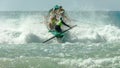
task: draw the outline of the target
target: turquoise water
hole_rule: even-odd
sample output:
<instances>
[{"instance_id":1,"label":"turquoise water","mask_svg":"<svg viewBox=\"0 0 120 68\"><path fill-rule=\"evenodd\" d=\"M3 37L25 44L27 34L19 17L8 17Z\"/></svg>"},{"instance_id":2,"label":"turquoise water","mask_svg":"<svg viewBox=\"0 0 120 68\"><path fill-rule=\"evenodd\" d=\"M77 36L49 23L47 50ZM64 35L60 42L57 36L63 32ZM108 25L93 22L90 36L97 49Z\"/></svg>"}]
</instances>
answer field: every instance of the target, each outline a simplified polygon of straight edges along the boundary
<instances>
[{"instance_id":1,"label":"turquoise water","mask_svg":"<svg viewBox=\"0 0 120 68\"><path fill-rule=\"evenodd\" d=\"M119 21L120 16L120 12L118 11L109 11L111 12L105 11L94 11L96 12L90 11L84 11L80 12L68 12L68 16L69 15L71 19L75 19L69 24L75 24L79 25L68 32L67 32L65 37L64 39L65 43L57 43L56 39L54 39L46 43L41 43L52 36L48 31L44 23L44 18L43 16L47 14L44 12L0 12L0 63L0 68L119 68L120 66L120 32L119 25L120 19Z\"/></svg>"}]
</instances>

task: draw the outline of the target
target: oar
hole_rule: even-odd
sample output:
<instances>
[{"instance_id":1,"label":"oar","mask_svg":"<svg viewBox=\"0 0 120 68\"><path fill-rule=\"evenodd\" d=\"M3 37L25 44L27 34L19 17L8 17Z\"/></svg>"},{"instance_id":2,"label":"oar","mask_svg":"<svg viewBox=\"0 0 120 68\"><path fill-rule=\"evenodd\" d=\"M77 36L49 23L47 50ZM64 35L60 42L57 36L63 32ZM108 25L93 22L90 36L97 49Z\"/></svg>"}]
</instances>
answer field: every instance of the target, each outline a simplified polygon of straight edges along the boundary
<instances>
[{"instance_id":1,"label":"oar","mask_svg":"<svg viewBox=\"0 0 120 68\"><path fill-rule=\"evenodd\" d=\"M62 32L63 33L64 33L73 28L77 26L78 25L75 25L70 28ZM50 40L56 37L57 36L54 36L50 38L43 42L44 43L45 43Z\"/></svg>"}]
</instances>

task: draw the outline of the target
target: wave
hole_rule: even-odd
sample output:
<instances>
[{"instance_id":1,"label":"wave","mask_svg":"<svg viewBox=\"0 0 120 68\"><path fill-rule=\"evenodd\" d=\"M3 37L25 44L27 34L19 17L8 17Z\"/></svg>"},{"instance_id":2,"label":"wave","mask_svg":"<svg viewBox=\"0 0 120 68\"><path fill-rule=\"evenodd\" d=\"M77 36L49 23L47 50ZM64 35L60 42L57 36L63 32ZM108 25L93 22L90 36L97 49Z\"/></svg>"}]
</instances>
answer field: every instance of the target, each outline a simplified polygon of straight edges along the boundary
<instances>
[{"instance_id":1,"label":"wave","mask_svg":"<svg viewBox=\"0 0 120 68\"><path fill-rule=\"evenodd\" d=\"M16 11L16 15L13 11L14 14L4 15L5 13L0 17L0 43L11 44L16 44L33 43L40 43L49 38L53 35L49 33L44 23L43 24L44 20L43 14L32 12L34 13L17 13ZM71 42L73 43L78 42L82 42L84 43L89 42L93 43L106 42L116 41L120 41L120 31L119 26L116 26L114 22L114 24L112 24L114 20L113 21L113 17L111 20L111 15L110 17L109 12L100 13L94 12L79 12L79 14L78 15L76 11L75 13L68 13L73 16L69 18L72 18L76 20L77 21L73 21L70 23L74 24L78 24L76 25L78 26L66 33L66 37L63 39L67 42ZM49 42L54 42L54 40L53 40ZM16 16L17 14L17 18Z\"/></svg>"}]
</instances>

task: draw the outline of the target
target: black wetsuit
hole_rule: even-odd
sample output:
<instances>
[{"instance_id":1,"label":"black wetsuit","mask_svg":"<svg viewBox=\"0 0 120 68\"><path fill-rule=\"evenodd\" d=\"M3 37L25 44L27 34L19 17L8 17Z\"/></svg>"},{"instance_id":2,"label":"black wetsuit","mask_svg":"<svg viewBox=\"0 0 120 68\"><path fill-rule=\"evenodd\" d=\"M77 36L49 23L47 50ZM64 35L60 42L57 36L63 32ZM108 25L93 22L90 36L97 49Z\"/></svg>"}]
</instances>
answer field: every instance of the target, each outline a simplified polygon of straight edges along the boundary
<instances>
[{"instance_id":1,"label":"black wetsuit","mask_svg":"<svg viewBox=\"0 0 120 68\"><path fill-rule=\"evenodd\" d=\"M55 28L56 31L61 33L62 31L61 26L60 25L56 25ZM66 24L62 19L61 22L61 23L66 26L69 27L70 27L70 26Z\"/></svg>"}]
</instances>

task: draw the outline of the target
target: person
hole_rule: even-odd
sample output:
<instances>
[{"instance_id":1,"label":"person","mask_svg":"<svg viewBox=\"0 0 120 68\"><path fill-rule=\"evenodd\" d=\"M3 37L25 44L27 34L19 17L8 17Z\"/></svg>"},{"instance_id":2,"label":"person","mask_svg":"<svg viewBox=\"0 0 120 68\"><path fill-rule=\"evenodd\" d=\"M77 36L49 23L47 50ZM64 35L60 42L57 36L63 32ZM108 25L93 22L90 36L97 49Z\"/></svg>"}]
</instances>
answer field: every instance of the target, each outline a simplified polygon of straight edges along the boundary
<instances>
[{"instance_id":1,"label":"person","mask_svg":"<svg viewBox=\"0 0 120 68\"><path fill-rule=\"evenodd\" d=\"M49 26L49 30L54 30L56 23L57 22L56 15L54 15L50 17L48 25Z\"/></svg>"},{"instance_id":2,"label":"person","mask_svg":"<svg viewBox=\"0 0 120 68\"><path fill-rule=\"evenodd\" d=\"M55 5L54 8L50 9L46 18L46 20L49 20L47 21L48 23L49 30L53 30L55 26L55 24L57 21L57 16L56 18L57 13L56 12L59 8L59 6L57 5Z\"/></svg>"},{"instance_id":3,"label":"person","mask_svg":"<svg viewBox=\"0 0 120 68\"><path fill-rule=\"evenodd\" d=\"M63 22L67 22L65 21L65 18L67 18L67 16L65 15L65 10L63 9L62 6L55 5L54 8L51 9L51 10L49 10L49 22L48 23L49 30L54 30L55 29L56 31L58 31L58 32L62 32L61 27L60 27L60 24L64 24L64 25L69 26ZM56 25L56 24L58 21L59 20L59 25ZM60 20L59 19L60 19Z\"/></svg>"},{"instance_id":4,"label":"person","mask_svg":"<svg viewBox=\"0 0 120 68\"><path fill-rule=\"evenodd\" d=\"M57 5L55 5L54 8L50 9L48 13L48 16L54 15L58 14L56 12L59 8L59 6Z\"/></svg>"},{"instance_id":5,"label":"person","mask_svg":"<svg viewBox=\"0 0 120 68\"><path fill-rule=\"evenodd\" d=\"M59 32L57 33L62 33L62 28L61 30L62 25L64 25L70 28L72 27L68 25L64 22L62 17L60 17L60 20L56 23L55 27L55 31Z\"/></svg>"},{"instance_id":6,"label":"person","mask_svg":"<svg viewBox=\"0 0 120 68\"><path fill-rule=\"evenodd\" d=\"M70 20L67 15L65 11L62 6L59 6L59 8L56 12L58 16L63 18L65 22L66 21L70 21Z\"/></svg>"},{"instance_id":7,"label":"person","mask_svg":"<svg viewBox=\"0 0 120 68\"><path fill-rule=\"evenodd\" d=\"M61 7L63 6L59 6L59 9L57 10L57 14L61 15L59 16L64 16L65 14L65 10Z\"/></svg>"}]
</instances>

